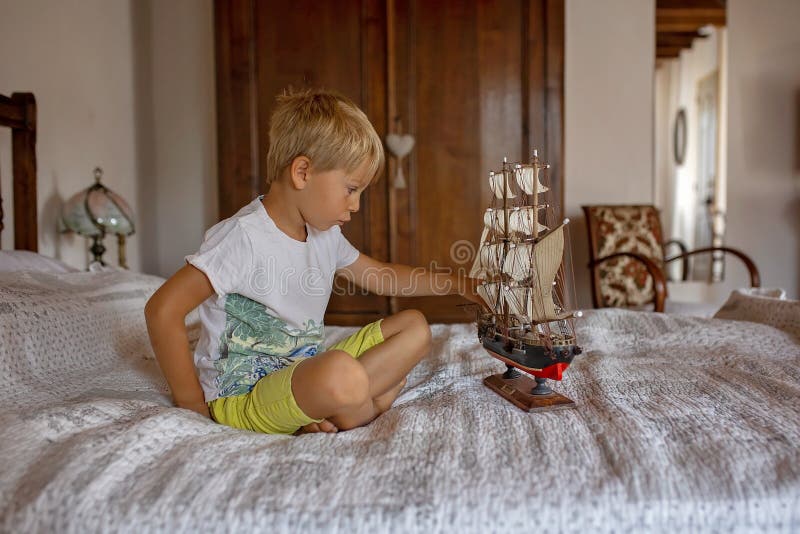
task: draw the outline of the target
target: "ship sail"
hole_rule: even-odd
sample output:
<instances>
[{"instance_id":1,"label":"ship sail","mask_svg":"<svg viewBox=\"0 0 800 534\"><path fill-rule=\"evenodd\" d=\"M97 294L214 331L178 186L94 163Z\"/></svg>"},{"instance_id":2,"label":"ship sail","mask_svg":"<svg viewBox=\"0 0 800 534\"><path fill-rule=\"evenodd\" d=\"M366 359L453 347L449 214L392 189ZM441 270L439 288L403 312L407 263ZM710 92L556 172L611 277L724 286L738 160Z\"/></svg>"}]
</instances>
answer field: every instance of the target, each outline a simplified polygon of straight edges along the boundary
<instances>
[{"instance_id":1,"label":"ship sail","mask_svg":"<svg viewBox=\"0 0 800 534\"><path fill-rule=\"evenodd\" d=\"M564 248L564 223L545 234L536 243L512 244L503 259L503 245L486 243L481 248L473 266L473 272L479 271L480 276L472 276L484 278L501 272L509 277L511 281L509 285L501 285L496 282L488 283L479 286L479 293L492 309L501 309L503 302L507 302L512 313L524 317L528 322L539 323L558 320L570 315L557 312L553 298L553 284L562 260ZM498 290L501 296L498 300Z\"/></svg>"},{"instance_id":2,"label":"ship sail","mask_svg":"<svg viewBox=\"0 0 800 534\"><path fill-rule=\"evenodd\" d=\"M534 245L533 264L535 275L532 280L529 312L528 316L532 322L541 323L561 319L570 314L560 314L556 311L553 296L553 285L561 263L564 249L564 224L562 224L546 235Z\"/></svg>"},{"instance_id":3,"label":"ship sail","mask_svg":"<svg viewBox=\"0 0 800 534\"><path fill-rule=\"evenodd\" d=\"M515 177L518 185L526 194L531 195L535 193L539 194L547 191L550 189L539 182L539 171L541 167L538 165L526 165L516 169L515 170Z\"/></svg>"},{"instance_id":4,"label":"ship sail","mask_svg":"<svg viewBox=\"0 0 800 534\"><path fill-rule=\"evenodd\" d=\"M512 244L509 248L508 253L503 264L503 273L509 276L516 281L521 281L525 279L530 275L532 264L531 259L531 255L534 245L527 243L522 244Z\"/></svg>"},{"instance_id":5,"label":"ship sail","mask_svg":"<svg viewBox=\"0 0 800 534\"><path fill-rule=\"evenodd\" d=\"M523 317L527 316L529 307L527 300L528 298L529 288L523 287L503 287L499 282L492 282L480 285L477 289L478 293L487 304L489 308L501 313L505 302L509 305L509 311L515 315Z\"/></svg>"},{"instance_id":6,"label":"ship sail","mask_svg":"<svg viewBox=\"0 0 800 534\"><path fill-rule=\"evenodd\" d=\"M470 278L481 279L486 278L486 273L481 261L481 252L487 245L487 239L489 230L484 227L478 248L478 252L475 257L469 276Z\"/></svg>"},{"instance_id":7,"label":"ship sail","mask_svg":"<svg viewBox=\"0 0 800 534\"><path fill-rule=\"evenodd\" d=\"M560 235L560 249L554 250L552 261L556 262L556 272L561 262L561 256L564 250L563 224L542 235L541 239L534 243L511 243L504 259L503 247L502 243L493 244L485 241L479 250L473 266L473 271L482 271L489 275L503 273L518 281L524 280L530 276L531 271L538 272L540 265L531 261L540 257L541 251L551 243L558 240ZM543 263L542 266L549 265L550 260L536 260Z\"/></svg>"},{"instance_id":8,"label":"ship sail","mask_svg":"<svg viewBox=\"0 0 800 534\"><path fill-rule=\"evenodd\" d=\"M489 181L491 189L498 199L503 199L505 194L506 198L511 199L517 196L512 192L510 183L506 177L504 187L504 173L502 172L498 173L490 172Z\"/></svg>"},{"instance_id":9,"label":"ship sail","mask_svg":"<svg viewBox=\"0 0 800 534\"><path fill-rule=\"evenodd\" d=\"M500 267L503 254L503 244L494 244L486 243L479 250L475 261L480 265L480 270L488 276L483 276L483 278L487 278L495 274L499 274L501 270Z\"/></svg>"},{"instance_id":10,"label":"ship sail","mask_svg":"<svg viewBox=\"0 0 800 534\"><path fill-rule=\"evenodd\" d=\"M542 224L538 223L536 215L538 208L533 206L527 206L520 208L513 208L507 209L509 224L509 232L517 232L529 235L536 235L540 233L545 232L548 228ZM505 234L505 217L502 209L494 209L488 208L484 215L484 226L501 234Z\"/></svg>"}]
</instances>

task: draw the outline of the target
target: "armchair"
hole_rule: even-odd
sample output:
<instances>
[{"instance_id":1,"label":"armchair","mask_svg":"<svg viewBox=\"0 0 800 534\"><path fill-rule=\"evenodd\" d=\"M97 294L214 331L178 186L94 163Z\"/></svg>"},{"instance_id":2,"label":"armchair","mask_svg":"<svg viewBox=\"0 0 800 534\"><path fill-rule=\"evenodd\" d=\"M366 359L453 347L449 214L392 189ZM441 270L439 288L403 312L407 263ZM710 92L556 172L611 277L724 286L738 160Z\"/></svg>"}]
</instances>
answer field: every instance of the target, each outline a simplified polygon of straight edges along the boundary
<instances>
[{"instance_id":1,"label":"armchair","mask_svg":"<svg viewBox=\"0 0 800 534\"><path fill-rule=\"evenodd\" d=\"M689 257L698 254L721 252L735 256L743 262L748 270L752 287L760 287L760 276L755 264L744 252L728 247L709 247L687 251L680 243L681 253L665 259L664 247L672 242L664 243L658 210L653 205L582 205L586 219L589 241L591 282L594 307L635 307L652 303L655 311L663 313L667 296L667 281L664 270L666 264L680 259L683 265L683 280L687 279Z\"/></svg>"}]
</instances>

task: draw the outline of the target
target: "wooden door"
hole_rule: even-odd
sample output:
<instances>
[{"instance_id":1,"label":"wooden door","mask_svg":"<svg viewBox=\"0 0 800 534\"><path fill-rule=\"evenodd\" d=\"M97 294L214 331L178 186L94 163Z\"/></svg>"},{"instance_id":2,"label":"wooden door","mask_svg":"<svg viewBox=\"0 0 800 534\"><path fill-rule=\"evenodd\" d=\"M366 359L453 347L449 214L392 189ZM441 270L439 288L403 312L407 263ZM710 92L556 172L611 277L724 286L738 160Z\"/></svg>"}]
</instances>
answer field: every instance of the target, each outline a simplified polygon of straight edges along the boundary
<instances>
[{"instance_id":1,"label":"wooden door","mask_svg":"<svg viewBox=\"0 0 800 534\"><path fill-rule=\"evenodd\" d=\"M499 170L504 156L513 162L530 158L532 148L537 147L541 157L553 165L552 174L560 197L562 72L563 68L563 2L532 1L430 2L423 0L397 0L394 11L397 114L418 140L407 170L409 189L392 191L397 220L392 250L394 261L468 273L483 224L481 216L490 203L488 170ZM473 320L457 305L466 301L456 296L396 299L393 309L420 308L434 322L453 322Z\"/></svg>"},{"instance_id":2,"label":"wooden door","mask_svg":"<svg viewBox=\"0 0 800 534\"><path fill-rule=\"evenodd\" d=\"M323 86L343 92L363 108L381 136L398 128L417 137L415 148L404 164L408 187L402 190L391 187L396 165L391 159L387 176L368 189L361 211L345 229L345 235L363 252L381 260L451 270L470 269L467 241L476 246L481 232L483 210L489 205L488 170L497 169L505 156L512 160L526 159L534 146L551 166L551 181L558 199L562 194L563 0L432 1L418 0L304 1L289 3L248 0L217 0L216 12L220 185L220 216L227 217L261 190L260 168L267 152L267 123L274 96L285 87ZM326 321L332 324L361 324L397 309L420 308L432 322L472 321L457 305L464 300L451 296L388 299L376 296L333 296Z\"/></svg>"},{"instance_id":3,"label":"wooden door","mask_svg":"<svg viewBox=\"0 0 800 534\"><path fill-rule=\"evenodd\" d=\"M383 1L373 0L340 2L334 1L298 0L290 2L243 0L229 0L215 3L219 141L219 184L220 218L228 217L264 190L263 167L268 150L269 119L276 96L286 88L322 87L335 90L350 98L364 110L382 138L386 134L385 77L385 14ZM387 184L383 179L362 194L361 208L343 231L354 246L364 253L384 261L388 260ZM331 324L360 324L385 316L389 310L389 299L375 295L365 295L351 287L338 283L329 305L325 321Z\"/></svg>"}]
</instances>

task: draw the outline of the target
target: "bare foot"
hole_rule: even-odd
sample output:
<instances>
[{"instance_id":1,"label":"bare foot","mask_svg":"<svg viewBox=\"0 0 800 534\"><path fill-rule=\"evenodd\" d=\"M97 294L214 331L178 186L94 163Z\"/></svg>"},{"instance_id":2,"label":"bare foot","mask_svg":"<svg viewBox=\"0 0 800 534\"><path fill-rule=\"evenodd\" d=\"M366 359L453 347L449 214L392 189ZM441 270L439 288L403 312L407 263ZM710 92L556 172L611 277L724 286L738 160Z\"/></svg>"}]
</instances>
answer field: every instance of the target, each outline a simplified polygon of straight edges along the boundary
<instances>
[{"instance_id":1,"label":"bare foot","mask_svg":"<svg viewBox=\"0 0 800 534\"><path fill-rule=\"evenodd\" d=\"M328 433L335 433L338 431L337 427L324 418L321 422L317 423L311 423L305 426L300 428L294 435L299 435L303 434L323 432Z\"/></svg>"}]
</instances>

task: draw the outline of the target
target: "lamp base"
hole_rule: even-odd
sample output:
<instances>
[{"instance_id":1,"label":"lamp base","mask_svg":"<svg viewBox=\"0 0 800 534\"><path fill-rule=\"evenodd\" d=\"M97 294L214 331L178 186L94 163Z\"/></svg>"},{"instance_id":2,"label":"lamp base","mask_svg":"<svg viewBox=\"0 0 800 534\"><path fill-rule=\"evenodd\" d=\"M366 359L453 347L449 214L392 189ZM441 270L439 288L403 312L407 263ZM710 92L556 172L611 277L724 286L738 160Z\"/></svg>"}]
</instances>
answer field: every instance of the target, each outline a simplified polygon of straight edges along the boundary
<instances>
[{"instance_id":1,"label":"lamp base","mask_svg":"<svg viewBox=\"0 0 800 534\"><path fill-rule=\"evenodd\" d=\"M124 269L128 269L126 258L126 236L123 234L117 234L118 246L118 261L119 267Z\"/></svg>"},{"instance_id":2,"label":"lamp base","mask_svg":"<svg viewBox=\"0 0 800 534\"><path fill-rule=\"evenodd\" d=\"M99 263L104 266L106 265L102 258L102 256L106 250L106 249L102 243L103 236L105 235L101 234L100 235L92 236L93 243L89 250L93 255L93 261Z\"/></svg>"}]
</instances>

